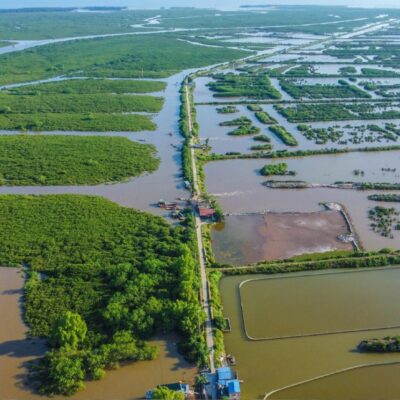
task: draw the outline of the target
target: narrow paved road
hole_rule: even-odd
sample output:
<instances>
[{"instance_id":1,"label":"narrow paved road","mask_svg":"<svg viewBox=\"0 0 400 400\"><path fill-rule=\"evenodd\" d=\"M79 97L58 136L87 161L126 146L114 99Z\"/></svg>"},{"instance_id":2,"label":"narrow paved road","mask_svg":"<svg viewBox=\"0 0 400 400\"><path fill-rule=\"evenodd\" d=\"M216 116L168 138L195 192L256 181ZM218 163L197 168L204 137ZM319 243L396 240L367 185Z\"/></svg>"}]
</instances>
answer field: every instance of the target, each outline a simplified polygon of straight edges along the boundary
<instances>
[{"instance_id":1,"label":"narrow paved road","mask_svg":"<svg viewBox=\"0 0 400 400\"><path fill-rule=\"evenodd\" d=\"M201 226L201 221L197 211L195 214L196 232L198 247L200 267L201 287L201 298L203 307L206 314L205 330L207 346L209 350L209 363L211 372L215 372L214 353L214 342L212 328L212 323L210 299L208 288L206 269L205 255L202 237ZM184 86L186 101L188 120L189 129L191 136L190 140L192 168L193 172L193 184L192 203L194 204L201 199L201 193L199 187L195 152L193 147L194 143L194 139L192 134L193 130L193 123L191 115L191 104L187 82Z\"/></svg>"}]
</instances>

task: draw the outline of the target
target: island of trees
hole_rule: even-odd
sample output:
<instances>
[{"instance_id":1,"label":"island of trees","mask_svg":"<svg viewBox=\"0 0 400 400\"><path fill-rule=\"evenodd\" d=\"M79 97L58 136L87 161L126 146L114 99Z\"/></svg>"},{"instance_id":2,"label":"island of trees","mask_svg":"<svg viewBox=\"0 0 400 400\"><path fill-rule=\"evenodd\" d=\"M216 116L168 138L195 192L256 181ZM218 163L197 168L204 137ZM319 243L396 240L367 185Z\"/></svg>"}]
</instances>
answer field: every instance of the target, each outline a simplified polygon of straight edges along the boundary
<instances>
[{"instance_id":1,"label":"island of trees","mask_svg":"<svg viewBox=\"0 0 400 400\"><path fill-rule=\"evenodd\" d=\"M158 167L159 161L155 156L156 149L153 145L138 143L122 137L77 136L70 135L5 135L0 137L0 184L12 186L27 185L46 185L95 184L120 181L147 172L154 172Z\"/></svg>"},{"instance_id":2,"label":"island of trees","mask_svg":"<svg viewBox=\"0 0 400 400\"><path fill-rule=\"evenodd\" d=\"M381 339L376 339L378 338L364 340L359 343L358 348L361 352L383 353L400 352L400 336L390 337L388 336Z\"/></svg>"}]
</instances>

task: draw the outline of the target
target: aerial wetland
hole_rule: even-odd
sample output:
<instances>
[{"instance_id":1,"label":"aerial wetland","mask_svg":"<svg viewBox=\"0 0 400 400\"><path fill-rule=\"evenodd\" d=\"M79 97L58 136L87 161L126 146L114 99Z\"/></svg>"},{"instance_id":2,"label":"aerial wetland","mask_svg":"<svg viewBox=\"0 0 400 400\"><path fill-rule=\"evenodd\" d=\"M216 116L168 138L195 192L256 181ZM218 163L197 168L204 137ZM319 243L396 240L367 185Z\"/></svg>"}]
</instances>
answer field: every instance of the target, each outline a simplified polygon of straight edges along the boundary
<instances>
[{"instance_id":1,"label":"aerial wetland","mask_svg":"<svg viewBox=\"0 0 400 400\"><path fill-rule=\"evenodd\" d=\"M297 400L397 400L400 392L400 318L398 314L400 269L400 14L399 10L320 6L268 7L246 6L234 11L187 8L140 10L106 7L0 11L0 310L4 320L0 328L0 398L21 400L52 397L90 400L143 398L184 399L179 382L188 383L195 393L207 392L208 398ZM231 383L221 382L215 368L232 368Z\"/></svg>"}]
</instances>

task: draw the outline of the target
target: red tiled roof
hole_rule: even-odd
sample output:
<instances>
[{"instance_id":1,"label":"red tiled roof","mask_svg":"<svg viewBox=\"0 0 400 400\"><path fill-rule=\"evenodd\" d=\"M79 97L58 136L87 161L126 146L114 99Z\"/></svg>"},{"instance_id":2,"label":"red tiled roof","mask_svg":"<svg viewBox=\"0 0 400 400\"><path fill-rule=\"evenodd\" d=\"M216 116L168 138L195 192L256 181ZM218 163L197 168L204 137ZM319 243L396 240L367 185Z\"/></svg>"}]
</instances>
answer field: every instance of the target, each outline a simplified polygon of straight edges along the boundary
<instances>
[{"instance_id":1,"label":"red tiled roof","mask_svg":"<svg viewBox=\"0 0 400 400\"><path fill-rule=\"evenodd\" d=\"M214 215L215 211L215 210L211 208L199 207L199 213L200 217L210 217Z\"/></svg>"}]
</instances>

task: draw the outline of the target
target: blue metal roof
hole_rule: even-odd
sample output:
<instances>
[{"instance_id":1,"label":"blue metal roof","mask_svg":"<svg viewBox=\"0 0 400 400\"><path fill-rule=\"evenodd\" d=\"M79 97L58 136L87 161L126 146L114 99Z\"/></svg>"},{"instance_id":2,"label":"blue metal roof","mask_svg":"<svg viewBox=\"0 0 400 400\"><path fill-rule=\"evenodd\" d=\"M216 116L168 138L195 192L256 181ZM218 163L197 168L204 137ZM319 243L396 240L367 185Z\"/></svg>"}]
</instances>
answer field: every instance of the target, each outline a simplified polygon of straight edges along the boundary
<instances>
[{"instance_id":1,"label":"blue metal roof","mask_svg":"<svg viewBox=\"0 0 400 400\"><path fill-rule=\"evenodd\" d=\"M235 393L240 393L240 384L238 380L232 380L228 382L227 383L228 391L229 395Z\"/></svg>"},{"instance_id":2,"label":"blue metal roof","mask_svg":"<svg viewBox=\"0 0 400 400\"><path fill-rule=\"evenodd\" d=\"M218 381L222 381L231 380L233 377L232 372L230 367L222 367L217 369Z\"/></svg>"}]
</instances>

